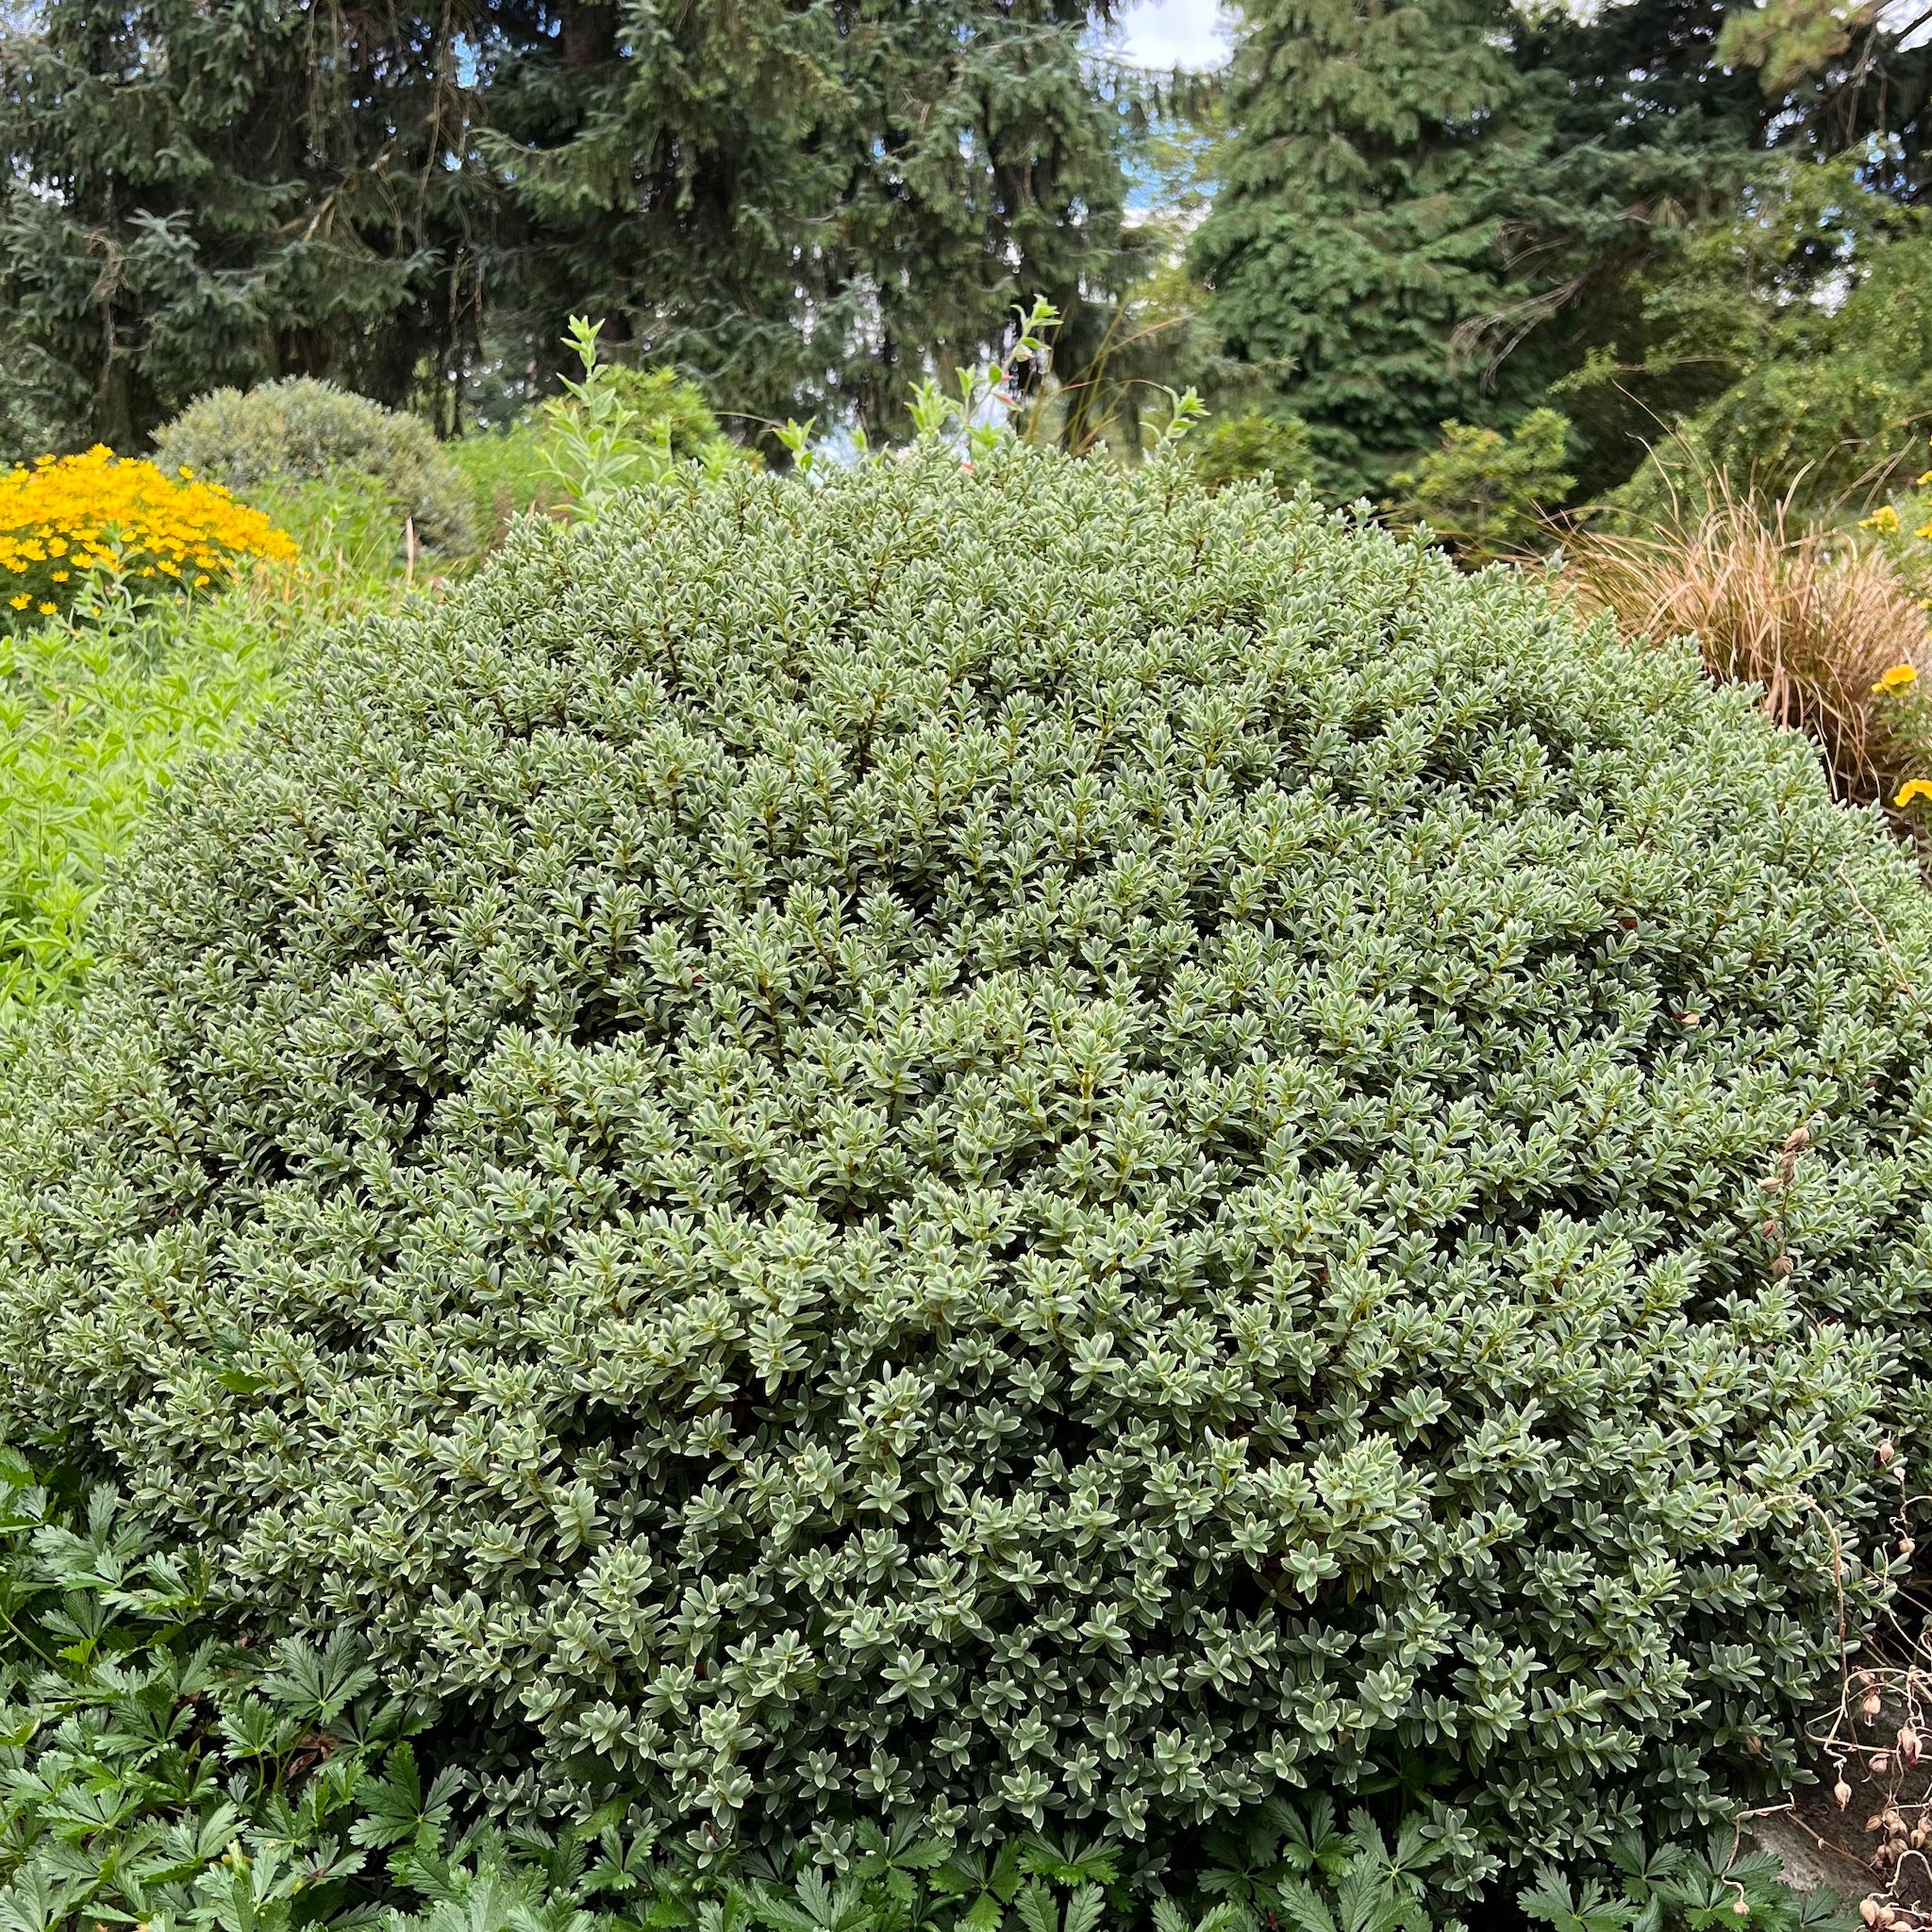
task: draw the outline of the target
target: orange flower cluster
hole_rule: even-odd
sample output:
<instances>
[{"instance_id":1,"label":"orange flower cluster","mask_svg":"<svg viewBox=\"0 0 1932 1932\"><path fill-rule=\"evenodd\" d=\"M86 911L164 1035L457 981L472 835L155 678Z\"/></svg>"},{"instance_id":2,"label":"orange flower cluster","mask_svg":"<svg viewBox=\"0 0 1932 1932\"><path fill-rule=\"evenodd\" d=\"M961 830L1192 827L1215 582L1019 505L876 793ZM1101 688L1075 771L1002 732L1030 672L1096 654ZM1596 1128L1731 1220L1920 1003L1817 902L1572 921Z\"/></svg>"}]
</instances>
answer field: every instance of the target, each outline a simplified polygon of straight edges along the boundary
<instances>
[{"instance_id":1,"label":"orange flower cluster","mask_svg":"<svg viewBox=\"0 0 1932 1932\"><path fill-rule=\"evenodd\" d=\"M88 573L97 570L189 588L208 587L246 556L284 561L296 556L296 544L261 512L242 505L221 487L198 481L186 469L171 478L146 460L118 458L104 445L81 456L40 458L31 468L20 466L0 477L0 599L12 613L52 616L69 604Z\"/></svg>"}]
</instances>

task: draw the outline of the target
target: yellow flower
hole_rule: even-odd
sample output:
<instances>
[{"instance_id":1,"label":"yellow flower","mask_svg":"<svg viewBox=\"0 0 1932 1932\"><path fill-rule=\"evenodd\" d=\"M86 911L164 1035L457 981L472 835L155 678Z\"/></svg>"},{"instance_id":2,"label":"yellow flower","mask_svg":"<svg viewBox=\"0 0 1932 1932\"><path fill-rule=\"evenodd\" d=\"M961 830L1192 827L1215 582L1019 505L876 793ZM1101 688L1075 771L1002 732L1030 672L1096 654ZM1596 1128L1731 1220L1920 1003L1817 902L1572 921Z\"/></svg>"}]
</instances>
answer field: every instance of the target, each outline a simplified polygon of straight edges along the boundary
<instances>
[{"instance_id":1,"label":"yellow flower","mask_svg":"<svg viewBox=\"0 0 1932 1932\"><path fill-rule=\"evenodd\" d=\"M1872 688L1874 693L1894 693L1906 689L1916 681L1918 675L1915 667L1907 663L1902 663L1892 667L1883 674L1877 683Z\"/></svg>"},{"instance_id":2,"label":"yellow flower","mask_svg":"<svg viewBox=\"0 0 1932 1932\"><path fill-rule=\"evenodd\" d=\"M31 601L26 594L19 594L9 600L10 607L16 610L25 609Z\"/></svg>"},{"instance_id":3,"label":"yellow flower","mask_svg":"<svg viewBox=\"0 0 1932 1932\"><path fill-rule=\"evenodd\" d=\"M1900 520L1895 508L1887 504L1872 516L1861 521L1860 527L1871 529L1889 534L1896 531L1900 526Z\"/></svg>"},{"instance_id":4,"label":"yellow flower","mask_svg":"<svg viewBox=\"0 0 1932 1932\"><path fill-rule=\"evenodd\" d=\"M38 606L39 613L44 616L51 616L57 614L58 606L50 602L42 602Z\"/></svg>"},{"instance_id":5,"label":"yellow flower","mask_svg":"<svg viewBox=\"0 0 1932 1932\"><path fill-rule=\"evenodd\" d=\"M1932 799L1932 780L1913 779L1907 782L1896 795L1894 802L1895 808L1905 808L1920 798Z\"/></svg>"},{"instance_id":6,"label":"yellow flower","mask_svg":"<svg viewBox=\"0 0 1932 1932\"><path fill-rule=\"evenodd\" d=\"M50 585L70 582L76 567L137 573L149 579L184 576L183 565L192 556L196 571L213 581L248 557L285 561L295 557L295 543L262 513L237 503L228 493L189 477L170 477L145 460L117 458L108 447L98 446L78 457L39 458L33 465L0 471L0 570L27 578L27 602L47 601Z\"/></svg>"}]
</instances>

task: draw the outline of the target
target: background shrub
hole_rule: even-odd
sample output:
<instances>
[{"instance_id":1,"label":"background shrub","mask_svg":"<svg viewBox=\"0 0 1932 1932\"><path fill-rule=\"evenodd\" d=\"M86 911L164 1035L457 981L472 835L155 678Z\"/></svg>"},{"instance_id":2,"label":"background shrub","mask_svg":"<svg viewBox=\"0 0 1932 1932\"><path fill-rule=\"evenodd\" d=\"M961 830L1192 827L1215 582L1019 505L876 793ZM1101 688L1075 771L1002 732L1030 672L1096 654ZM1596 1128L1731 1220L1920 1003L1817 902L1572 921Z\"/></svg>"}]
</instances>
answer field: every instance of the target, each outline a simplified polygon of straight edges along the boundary
<instances>
[{"instance_id":1,"label":"background shrub","mask_svg":"<svg viewBox=\"0 0 1932 1932\"><path fill-rule=\"evenodd\" d=\"M1297 484L1313 480L1315 465L1307 426L1294 416L1276 416L1252 408L1213 419L1189 442L1189 453L1202 480L1214 488L1235 480L1254 478L1266 481L1284 495L1291 492Z\"/></svg>"},{"instance_id":2,"label":"background shrub","mask_svg":"<svg viewBox=\"0 0 1932 1932\"><path fill-rule=\"evenodd\" d=\"M199 1538L249 1616L364 1638L396 1684L465 1705L507 1810L583 1817L608 1793L687 1824L701 1853L905 1813L973 1839L1034 1824L1165 1835L1307 1780L1424 1789L1445 1872L1724 1812L1730 1786L1791 1778L1793 1718L1891 1564L1881 1539L1924 1430L1920 1342L1931 1284L1925 932L1911 869L1871 819L1834 808L1812 754L1681 655L1575 630L1541 590L1242 488L1202 493L1170 458L1125 478L1022 451L966 473L943 452L792 487L748 475L633 497L582 529L525 519L480 578L421 615L365 625L230 759L175 788L116 902L114 961L65 1039L18 1066L5 1155L0 1325L12 1422L95 1445L157 1517Z\"/></svg>"},{"instance_id":3,"label":"background shrub","mask_svg":"<svg viewBox=\"0 0 1932 1932\"><path fill-rule=\"evenodd\" d=\"M533 508L549 511L567 504L572 496L558 470L558 445L582 425L583 408L577 397L567 394L552 398L532 415L502 431L470 434L447 447L471 490L479 525L500 539L514 516ZM667 367L640 370L623 364L600 363L595 384L610 393L628 437L641 446L658 447L677 461L694 460L713 469L753 460L725 436L701 388Z\"/></svg>"},{"instance_id":4,"label":"background shrub","mask_svg":"<svg viewBox=\"0 0 1932 1932\"><path fill-rule=\"evenodd\" d=\"M680 461L701 459L725 439L719 420L701 388L667 366L640 369L622 364L608 366L605 378L643 432L662 435L673 456ZM570 397L560 397L544 406L550 414L573 414L580 406Z\"/></svg>"},{"instance_id":5,"label":"background shrub","mask_svg":"<svg viewBox=\"0 0 1932 1932\"><path fill-rule=\"evenodd\" d=\"M1922 468L1932 408L1932 238L1919 235L1874 247L1861 274L1849 277L1841 302L1790 301L1769 337L1742 355L1736 381L1655 441L1646 460L1609 501L1633 529L1722 507L1710 491L1721 475L1732 492L1813 515L1868 507L1903 487ZM1712 308L1699 307L1685 332L1685 347L1709 357L1726 316L1747 316L1750 305L1724 291Z\"/></svg>"},{"instance_id":6,"label":"background shrub","mask_svg":"<svg viewBox=\"0 0 1932 1932\"><path fill-rule=\"evenodd\" d=\"M1417 471L1394 474L1390 480L1398 497L1388 508L1397 524L1424 523L1467 563L1479 566L1535 547L1577 479L1567 468L1571 437L1569 420L1547 407L1529 412L1507 437L1496 429L1445 422L1442 444L1426 456Z\"/></svg>"},{"instance_id":7,"label":"background shrub","mask_svg":"<svg viewBox=\"0 0 1932 1932\"><path fill-rule=\"evenodd\" d=\"M323 382L291 377L248 390L221 389L193 403L155 435L157 461L166 469L183 465L245 491L270 486L339 480L343 473L359 473L380 479L400 518L412 518L419 541L446 551L462 551L474 541L469 490L425 422Z\"/></svg>"}]
</instances>

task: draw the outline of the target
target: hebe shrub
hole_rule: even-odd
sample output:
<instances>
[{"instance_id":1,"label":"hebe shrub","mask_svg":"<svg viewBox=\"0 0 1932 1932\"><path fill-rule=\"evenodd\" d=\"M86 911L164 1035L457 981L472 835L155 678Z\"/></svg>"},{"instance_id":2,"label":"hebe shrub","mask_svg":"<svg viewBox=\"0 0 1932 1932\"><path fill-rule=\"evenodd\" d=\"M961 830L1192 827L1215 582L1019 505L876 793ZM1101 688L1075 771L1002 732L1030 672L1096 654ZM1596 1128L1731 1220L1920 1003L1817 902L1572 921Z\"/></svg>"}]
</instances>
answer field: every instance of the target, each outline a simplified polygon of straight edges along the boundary
<instances>
[{"instance_id":1,"label":"hebe shrub","mask_svg":"<svg viewBox=\"0 0 1932 1932\"><path fill-rule=\"evenodd\" d=\"M1717 1814L1727 1784L1791 1774L1794 1714L1885 1580L1884 1527L1923 1433L1931 968L1913 874L1874 821L1833 805L1812 752L1673 651L1637 652L1506 571L1461 579L1438 554L1247 486L1205 493L1170 457L1129 476L1019 451L966 471L941 453L799 484L747 475L632 497L587 529L524 522L486 573L436 606L349 635L251 743L175 789L119 897L111 961L59 1052L20 1071L6 1144L0 1320L11 1423L97 1445L151 1513L201 1538L256 1618L365 1636L396 1681L466 1702L506 1767L499 1803L558 1813L640 1792L708 1844L822 1833L908 1807L971 1838L1038 1823L1164 1835L1299 1783L1427 1790L1457 1857L1602 1846L1620 1827Z\"/></svg>"},{"instance_id":2,"label":"hebe shrub","mask_svg":"<svg viewBox=\"0 0 1932 1932\"><path fill-rule=\"evenodd\" d=\"M336 479L346 474L375 478L393 501L398 517L409 518L421 541L445 551L464 551L474 540L469 486L424 421L312 378L290 378L248 390L222 389L197 400L156 434L157 461L170 470L182 465L241 490Z\"/></svg>"}]
</instances>

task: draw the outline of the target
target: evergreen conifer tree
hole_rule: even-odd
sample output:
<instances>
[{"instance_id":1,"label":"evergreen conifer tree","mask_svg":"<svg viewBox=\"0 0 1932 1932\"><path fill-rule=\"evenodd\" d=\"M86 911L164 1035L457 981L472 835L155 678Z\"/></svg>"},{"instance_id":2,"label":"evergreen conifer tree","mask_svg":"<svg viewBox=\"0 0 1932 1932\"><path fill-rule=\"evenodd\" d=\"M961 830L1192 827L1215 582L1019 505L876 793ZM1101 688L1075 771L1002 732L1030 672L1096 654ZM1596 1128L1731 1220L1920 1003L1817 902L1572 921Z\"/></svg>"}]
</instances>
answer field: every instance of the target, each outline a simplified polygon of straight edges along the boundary
<instances>
[{"instance_id":1,"label":"evergreen conifer tree","mask_svg":"<svg viewBox=\"0 0 1932 1932\"><path fill-rule=\"evenodd\" d=\"M1232 356L1268 368L1289 407L1307 422L1330 489L1374 489L1395 458L1434 441L1443 418L1483 422L1498 412L1475 359L1455 354L1456 336L1517 300L1503 217L1521 178L1524 83L1511 60L1500 0L1251 0L1232 77L1221 190L1194 244L1194 264L1214 291L1209 314Z\"/></svg>"},{"instance_id":2,"label":"evergreen conifer tree","mask_svg":"<svg viewBox=\"0 0 1932 1932\"><path fill-rule=\"evenodd\" d=\"M1078 360L1104 330L1120 275L1124 111L1095 63L1085 0L851 0L798 8L779 0L613 5L582 0L465 0L424 11L366 0L48 0L30 26L0 34L0 133L13 164L0 193L0 290L11 316L8 375L83 433L127 444L208 388L290 374L325 375L389 402L449 397L484 341L519 371L548 372L568 313L604 314L621 354L678 361L714 378L727 406L766 417L829 407L874 423L896 412L908 375L980 351L999 335L1013 304L1044 292L1068 315L1062 352Z\"/></svg>"},{"instance_id":3,"label":"evergreen conifer tree","mask_svg":"<svg viewBox=\"0 0 1932 1932\"><path fill-rule=\"evenodd\" d=\"M1331 489L1378 489L1395 458L1434 444L1442 420L1506 425L1543 400L1550 386L1614 343L1638 346L1644 284L1700 222L1723 217L1762 168L1774 113L1752 73L1729 68L1719 54L1728 0L1629 0L1594 9L1513 8L1494 0L1253 0L1234 69L1223 190L1195 243L1195 266L1213 290L1210 318L1229 353L1262 369L1310 428ZM1618 480L1640 459L1663 395L1626 398L1614 382L1585 405L1584 482L1592 491Z\"/></svg>"},{"instance_id":4,"label":"evergreen conifer tree","mask_svg":"<svg viewBox=\"0 0 1932 1932\"><path fill-rule=\"evenodd\" d=\"M1120 145L1127 110L1095 61L1088 29L1109 9L1079 0L857 0L803 8L775 0L697 0L675 8L643 0L600 32L553 40L505 75L491 151L512 185L532 240L517 264L533 338L555 332L564 299L611 320L609 340L639 359L675 360L705 375L725 405L766 419L815 410L848 414L874 428L897 424L908 377L975 355L1001 335L1014 304L1043 293L1067 316L1058 347L1064 366L1092 353L1119 286L1124 188Z\"/></svg>"},{"instance_id":5,"label":"evergreen conifer tree","mask_svg":"<svg viewBox=\"0 0 1932 1932\"><path fill-rule=\"evenodd\" d=\"M538 31L538 16L475 0L415 12L391 4L298 4L298 0L49 0L30 23L0 37L0 138L13 164L0 191L0 291L10 312L9 379L31 386L79 432L128 446L201 391L287 373L331 376L390 402L454 373L474 312L489 183L472 162L469 134L481 71L508 33Z\"/></svg>"}]
</instances>

